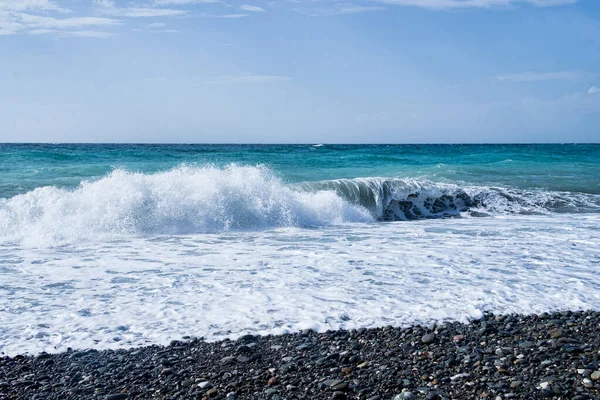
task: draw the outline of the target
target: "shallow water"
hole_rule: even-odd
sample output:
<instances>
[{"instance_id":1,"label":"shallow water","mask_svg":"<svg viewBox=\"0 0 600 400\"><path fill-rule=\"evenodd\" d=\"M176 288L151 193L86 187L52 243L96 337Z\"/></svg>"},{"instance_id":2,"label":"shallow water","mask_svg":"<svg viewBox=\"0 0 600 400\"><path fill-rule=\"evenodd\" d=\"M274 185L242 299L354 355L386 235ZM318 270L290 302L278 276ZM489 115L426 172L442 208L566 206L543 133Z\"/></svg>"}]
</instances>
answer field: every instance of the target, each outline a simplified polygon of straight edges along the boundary
<instances>
[{"instance_id":1,"label":"shallow water","mask_svg":"<svg viewBox=\"0 0 600 400\"><path fill-rule=\"evenodd\" d=\"M0 294L4 303L0 318L0 348L9 354L94 347L109 348L168 342L189 334L213 339L238 335L244 332L279 333L305 328L327 329L427 323L437 320L468 320L480 316L484 311L529 313L565 309L600 309L600 249L599 215L565 215L556 217L523 216L341 225L318 229L288 228L268 231L122 239L117 241L46 249L3 246L0 250Z\"/></svg>"}]
</instances>

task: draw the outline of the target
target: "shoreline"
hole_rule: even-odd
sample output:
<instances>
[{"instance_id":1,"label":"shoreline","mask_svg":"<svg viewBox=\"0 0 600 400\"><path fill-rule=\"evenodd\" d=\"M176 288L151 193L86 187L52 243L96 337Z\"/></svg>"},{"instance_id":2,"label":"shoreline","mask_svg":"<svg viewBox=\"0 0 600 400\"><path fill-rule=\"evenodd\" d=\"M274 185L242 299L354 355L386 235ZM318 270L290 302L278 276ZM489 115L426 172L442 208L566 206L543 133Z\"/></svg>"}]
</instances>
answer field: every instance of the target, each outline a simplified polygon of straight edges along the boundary
<instances>
[{"instance_id":1,"label":"shoreline","mask_svg":"<svg viewBox=\"0 0 600 400\"><path fill-rule=\"evenodd\" d=\"M0 358L0 399L104 399L108 400L131 399L272 399L276 400L311 399L366 399L370 400L435 399L527 399L550 398L579 400L600 398L600 311L566 311L536 315L485 315L482 319L466 324L456 322L443 324L431 329L421 326L405 328L388 327L317 333L311 331L275 336L243 336L237 340L206 342L200 339L174 341L168 346L153 346L116 350L91 350Z\"/></svg>"}]
</instances>

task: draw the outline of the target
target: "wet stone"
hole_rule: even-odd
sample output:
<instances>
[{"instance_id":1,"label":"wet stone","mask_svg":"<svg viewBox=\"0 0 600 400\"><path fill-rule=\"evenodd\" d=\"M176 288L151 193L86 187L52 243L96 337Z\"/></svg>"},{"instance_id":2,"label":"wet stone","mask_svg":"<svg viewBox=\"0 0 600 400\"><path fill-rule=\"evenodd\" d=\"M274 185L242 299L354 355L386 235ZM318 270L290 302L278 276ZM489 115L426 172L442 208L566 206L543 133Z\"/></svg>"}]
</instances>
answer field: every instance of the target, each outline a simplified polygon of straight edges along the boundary
<instances>
[{"instance_id":1,"label":"wet stone","mask_svg":"<svg viewBox=\"0 0 600 400\"><path fill-rule=\"evenodd\" d=\"M122 393L118 393L120 394L111 394L107 395L105 399L108 400L124 400L129 398L128 394Z\"/></svg>"},{"instance_id":2,"label":"wet stone","mask_svg":"<svg viewBox=\"0 0 600 400\"><path fill-rule=\"evenodd\" d=\"M561 328L557 328L549 331L549 336L552 338L559 338L563 336L563 331Z\"/></svg>"},{"instance_id":3,"label":"wet stone","mask_svg":"<svg viewBox=\"0 0 600 400\"><path fill-rule=\"evenodd\" d=\"M421 338L422 343L427 344L433 343L434 342L436 337L434 333L430 333L425 335Z\"/></svg>"}]
</instances>

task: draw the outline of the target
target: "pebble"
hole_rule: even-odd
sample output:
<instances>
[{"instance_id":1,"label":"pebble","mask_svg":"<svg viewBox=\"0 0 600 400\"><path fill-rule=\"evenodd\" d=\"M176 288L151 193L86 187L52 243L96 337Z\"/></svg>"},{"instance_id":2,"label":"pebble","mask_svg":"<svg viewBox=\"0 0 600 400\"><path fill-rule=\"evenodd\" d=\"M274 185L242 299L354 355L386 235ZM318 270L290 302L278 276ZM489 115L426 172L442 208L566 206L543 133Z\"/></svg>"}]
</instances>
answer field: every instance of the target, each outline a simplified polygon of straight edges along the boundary
<instances>
[{"instance_id":1,"label":"pebble","mask_svg":"<svg viewBox=\"0 0 600 400\"><path fill-rule=\"evenodd\" d=\"M238 347L237 346L236 352L239 353L251 353L252 351L252 350L249 346L245 345L243 345Z\"/></svg>"},{"instance_id":2,"label":"pebble","mask_svg":"<svg viewBox=\"0 0 600 400\"><path fill-rule=\"evenodd\" d=\"M563 336L563 331L561 328L557 328L549 331L549 336L552 338L559 338Z\"/></svg>"},{"instance_id":3,"label":"pebble","mask_svg":"<svg viewBox=\"0 0 600 400\"><path fill-rule=\"evenodd\" d=\"M436 337L434 333L430 333L425 335L421 338L422 343L427 344L433 343Z\"/></svg>"},{"instance_id":4,"label":"pebble","mask_svg":"<svg viewBox=\"0 0 600 400\"><path fill-rule=\"evenodd\" d=\"M246 334L238 338L238 342L251 342L255 340L256 338L255 336L250 334Z\"/></svg>"},{"instance_id":5,"label":"pebble","mask_svg":"<svg viewBox=\"0 0 600 400\"><path fill-rule=\"evenodd\" d=\"M597 370L592 373L591 372L590 378L595 381L598 380L600 380L600 371Z\"/></svg>"},{"instance_id":6,"label":"pebble","mask_svg":"<svg viewBox=\"0 0 600 400\"><path fill-rule=\"evenodd\" d=\"M413 400L415 399L415 395L412 392L408 391L404 391L393 398L393 400Z\"/></svg>"},{"instance_id":7,"label":"pebble","mask_svg":"<svg viewBox=\"0 0 600 400\"><path fill-rule=\"evenodd\" d=\"M246 356L239 356L238 358L237 356L237 361L241 363L247 363L251 361L251 358L250 358Z\"/></svg>"},{"instance_id":8,"label":"pebble","mask_svg":"<svg viewBox=\"0 0 600 400\"><path fill-rule=\"evenodd\" d=\"M124 393L121 393L117 394L110 394L106 396L106 400L123 400L128 399L129 395Z\"/></svg>"}]
</instances>

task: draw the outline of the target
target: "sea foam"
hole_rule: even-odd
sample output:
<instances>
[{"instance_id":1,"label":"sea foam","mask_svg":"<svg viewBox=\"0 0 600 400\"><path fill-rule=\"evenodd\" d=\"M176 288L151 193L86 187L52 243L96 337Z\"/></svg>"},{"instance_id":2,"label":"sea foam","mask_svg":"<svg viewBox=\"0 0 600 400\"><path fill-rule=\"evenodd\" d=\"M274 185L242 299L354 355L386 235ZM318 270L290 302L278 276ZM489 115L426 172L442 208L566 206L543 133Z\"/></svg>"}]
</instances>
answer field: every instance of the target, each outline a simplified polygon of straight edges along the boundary
<instances>
[{"instance_id":1,"label":"sea foam","mask_svg":"<svg viewBox=\"0 0 600 400\"><path fill-rule=\"evenodd\" d=\"M488 313L537 313L556 310L600 309L600 248L599 214L562 214L558 215L510 215L479 219L455 218L379 224L351 223L314 229L284 228L275 230L153 237L133 237L111 241L32 249L21 246L0 246L0 296L3 306L0 313L0 351L9 354L65 351L67 347L107 349L168 342L186 336L204 336L208 341L245 334L294 332L309 327L322 331L329 329L421 324L452 320L467 321Z\"/></svg>"},{"instance_id":2,"label":"sea foam","mask_svg":"<svg viewBox=\"0 0 600 400\"><path fill-rule=\"evenodd\" d=\"M373 220L368 211L359 205L352 205L332 191L300 192L287 187L272 171L264 167L230 165L224 168L209 166L199 167L183 166L164 172L149 175L117 169L99 180L83 182L76 190L66 190L53 187L42 187L22 195L0 201L0 242L57 243L106 235L132 234L136 235L206 233L233 230L260 230L282 227L324 226L344 222L361 222Z\"/></svg>"},{"instance_id":3,"label":"sea foam","mask_svg":"<svg viewBox=\"0 0 600 400\"><path fill-rule=\"evenodd\" d=\"M358 222L396 221L463 216L483 216L513 214L535 214L600 212L600 195L442 183L425 180L390 178L366 178L344 179L288 185L271 170L263 166L241 166L232 164L224 167L206 166L182 166L166 171L148 174L117 169L101 179L82 182L77 188L71 190L48 186L6 199L0 199L0 243L17 243L29 245L57 245L91 239L108 239L131 236L174 235L212 233L228 231L259 231L287 227L311 228Z\"/></svg>"}]
</instances>

